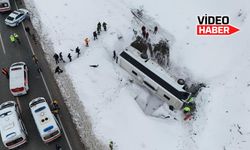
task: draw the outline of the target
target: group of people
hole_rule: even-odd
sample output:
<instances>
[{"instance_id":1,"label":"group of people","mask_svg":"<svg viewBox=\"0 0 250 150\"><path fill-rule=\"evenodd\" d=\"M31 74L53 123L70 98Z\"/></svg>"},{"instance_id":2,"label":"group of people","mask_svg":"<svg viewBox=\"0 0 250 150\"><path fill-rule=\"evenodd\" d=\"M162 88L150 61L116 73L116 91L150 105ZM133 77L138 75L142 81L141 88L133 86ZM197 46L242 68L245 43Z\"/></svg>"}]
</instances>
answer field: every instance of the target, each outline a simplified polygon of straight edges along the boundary
<instances>
[{"instance_id":1,"label":"group of people","mask_svg":"<svg viewBox=\"0 0 250 150\"><path fill-rule=\"evenodd\" d=\"M60 61L64 63L65 63L65 60L63 58L62 51L61 53L60 51L59 56L56 52L53 57L55 60L55 61L57 65ZM55 69L55 73L58 73L59 74L63 72L63 71L58 65ZM80 52L80 48L77 46L75 50L76 55L77 53L77 59L79 57L81 53ZM71 53L68 53L67 57L68 57L70 63L72 60L72 58Z\"/></svg>"},{"instance_id":2,"label":"group of people","mask_svg":"<svg viewBox=\"0 0 250 150\"><path fill-rule=\"evenodd\" d=\"M149 39L149 32L147 31L145 26L142 26L141 30L142 32L142 37L147 40ZM156 25L154 28L153 34L156 34L158 32L158 28ZM135 31L134 30L134 32L135 32Z\"/></svg>"},{"instance_id":3,"label":"group of people","mask_svg":"<svg viewBox=\"0 0 250 150\"><path fill-rule=\"evenodd\" d=\"M12 33L14 34L11 34L9 38L10 38L10 41L11 43L15 43L18 42L16 43L21 44L19 37L20 36L16 33Z\"/></svg>"},{"instance_id":4,"label":"group of people","mask_svg":"<svg viewBox=\"0 0 250 150\"><path fill-rule=\"evenodd\" d=\"M103 26L103 30L106 31L107 31L107 23L105 22L104 21L101 25L101 22L98 22L97 25L97 30L93 32L93 39L96 40L98 39L98 34L99 36L102 30L102 28ZM86 47L90 46L89 45L89 41L90 42L89 38L85 38L84 41Z\"/></svg>"}]
</instances>

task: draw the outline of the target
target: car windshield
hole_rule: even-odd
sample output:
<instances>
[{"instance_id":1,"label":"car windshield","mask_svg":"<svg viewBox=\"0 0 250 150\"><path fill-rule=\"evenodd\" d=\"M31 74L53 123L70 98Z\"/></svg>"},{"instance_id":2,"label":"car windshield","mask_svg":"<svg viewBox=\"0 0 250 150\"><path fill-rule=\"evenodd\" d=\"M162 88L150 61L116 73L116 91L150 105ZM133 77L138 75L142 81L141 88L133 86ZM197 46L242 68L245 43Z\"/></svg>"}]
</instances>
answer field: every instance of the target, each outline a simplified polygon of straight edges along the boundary
<instances>
[{"instance_id":1,"label":"car windshield","mask_svg":"<svg viewBox=\"0 0 250 150\"><path fill-rule=\"evenodd\" d=\"M5 19L12 21L14 20L14 18L9 16Z\"/></svg>"},{"instance_id":2,"label":"car windshield","mask_svg":"<svg viewBox=\"0 0 250 150\"><path fill-rule=\"evenodd\" d=\"M11 12L16 15L17 15L21 12L18 10L16 11Z\"/></svg>"},{"instance_id":3,"label":"car windshield","mask_svg":"<svg viewBox=\"0 0 250 150\"><path fill-rule=\"evenodd\" d=\"M31 104L30 107L32 107L40 103L42 103L46 101L44 99L40 99L36 101Z\"/></svg>"},{"instance_id":4,"label":"car windshield","mask_svg":"<svg viewBox=\"0 0 250 150\"><path fill-rule=\"evenodd\" d=\"M5 105L3 105L0 109L0 110L10 107L14 106L14 103L9 103Z\"/></svg>"},{"instance_id":5,"label":"car windshield","mask_svg":"<svg viewBox=\"0 0 250 150\"><path fill-rule=\"evenodd\" d=\"M19 14L23 14L25 13L21 10L17 10L18 13L19 11Z\"/></svg>"}]
</instances>

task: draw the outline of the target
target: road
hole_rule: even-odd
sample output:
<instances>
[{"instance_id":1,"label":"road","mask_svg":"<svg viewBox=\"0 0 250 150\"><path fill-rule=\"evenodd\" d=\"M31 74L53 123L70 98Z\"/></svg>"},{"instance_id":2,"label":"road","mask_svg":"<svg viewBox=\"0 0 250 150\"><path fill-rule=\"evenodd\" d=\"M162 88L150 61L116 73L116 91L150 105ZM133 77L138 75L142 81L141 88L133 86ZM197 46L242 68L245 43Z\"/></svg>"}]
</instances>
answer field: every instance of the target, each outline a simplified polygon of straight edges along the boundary
<instances>
[{"instance_id":1,"label":"road","mask_svg":"<svg viewBox=\"0 0 250 150\"><path fill-rule=\"evenodd\" d=\"M85 150L84 146L81 142L78 134L72 121L71 117L60 93L60 91L53 76L53 72L51 72L46 61L44 57L44 53L39 42L36 42L25 32L23 27L26 26L30 27L32 32L34 33L33 28L29 20L23 21L25 22L17 27L8 27L4 24L4 20L8 14L0 14L0 67L9 67L12 63L20 61L24 61L27 65L29 70L29 87L30 89L27 95L19 97L13 97L9 90L9 83L7 79L1 73L0 78L0 104L6 101L13 100L17 102L21 111L21 115L28 132L28 143L24 145L17 149L24 150L55 150L55 145L58 144L62 146L63 150ZM44 144L40 137L34 122L32 118L31 113L27 104L33 99L40 96L45 97L49 103L53 99L59 100L60 112L59 116L57 116L62 123L62 129L66 131L61 137L53 142L48 144ZM15 45L9 41L9 35L15 32L18 34L21 42L20 46L17 42ZM37 57L43 73L38 72L36 64L32 61L32 56L34 52ZM11 5L13 9L16 8L16 5L14 1L11 1ZM0 149L4 150L6 149L0 140ZM21 1L16 1L18 2L17 6L19 7L23 7Z\"/></svg>"}]
</instances>

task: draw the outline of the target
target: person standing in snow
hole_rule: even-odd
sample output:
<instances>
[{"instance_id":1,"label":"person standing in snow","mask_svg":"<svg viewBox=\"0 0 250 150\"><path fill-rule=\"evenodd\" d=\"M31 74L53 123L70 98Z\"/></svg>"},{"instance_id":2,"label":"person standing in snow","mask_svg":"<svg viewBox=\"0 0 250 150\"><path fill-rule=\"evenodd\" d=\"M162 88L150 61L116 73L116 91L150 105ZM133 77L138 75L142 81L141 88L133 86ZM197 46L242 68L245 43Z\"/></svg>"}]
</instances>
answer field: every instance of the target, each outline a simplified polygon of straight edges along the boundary
<instances>
[{"instance_id":1,"label":"person standing in snow","mask_svg":"<svg viewBox=\"0 0 250 150\"><path fill-rule=\"evenodd\" d=\"M55 53L54 56L53 56L56 62L57 65L59 62L59 58L58 54Z\"/></svg>"},{"instance_id":2,"label":"person standing in snow","mask_svg":"<svg viewBox=\"0 0 250 150\"><path fill-rule=\"evenodd\" d=\"M100 35L100 30L97 26L97 34Z\"/></svg>"},{"instance_id":3,"label":"person standing in snow","mask_svg":"<svg viewBox=\"0 0 250 150\"><path fill-rule=\"evenodd\" d=\"M97 34L95 30L93 33L94 40L98 39L97 36Z\"/></svg>"},{"instance_id":4,"label":"person standing in snow","mask_svg":"<svg viewBox=\"0 0 250 150\"><path fill-rule=\"evenodd\" d=\"M143 32L146 32L146 27L144 26L143 25L141 29L143 34Z\"/></svg>"},{"instance_id":5,"label":"person standing in snow","mask_svg":"<svg viewBox=\"0 0 250 150\"><path fill-rule=\"evenodd\" d=\"M113 150L113 141L110 141L109 146L110 150Z\"/></svg>"},{"instance_id":6,"label":"person standing in snow","mask_svg":"<svg viewBox=\"0 0 250 150\"><path fill-rule=\"evenodd\" d=\"M69 53L67 57L69 58L70 62L72 61L72 57L70 53Z\"/></svg>"},{"instance_id":7,"label":"person standing in snow","mask_svg":"<svg viewBox=\"0 0 250 150\"><path fill-rule=\"evenodd\" d=\"M80 53L80 50L78 46L77 47L75 51L77 53L77 57L79 57Z\"/></svg>"},{"instance_id":8,"label":"person standing in snow","mask_svg":"<svg viewBox=\"0 0 250 150\"><path fill-rule=\"evenodd\" d=\"M58 73L59 74L63 72L63 71L58 65L55 69L55 73Z\"/></svg>"},{"instance_id":9,"label":"person standing in snow","mask_svg":"<svg viewBox=\"0 0 250 150\"><path fill-rule=\"evenodd\" d=\"M59 58L61 59L58 59L64 63L65 63L65 62L63 58L62 53L62 52L59 53Z\"/></svg>"},{"instance_id":10,"label":"person standing in snow","mask_svg":"<svg viewBox=\"0 0 250 150\"><path fill-rule=\"evenodd\" d=\"M104 22L103 22L102 26L103 24L104 31L107 31L107 24L108 23Z\"/></svg>"},{"instance_id":11,"label":"person standing in snow","mask_svg":"<svg viewBox=\"0 0 250 150\"><path fill-rule=\"evenodd\" d=\"M99 31L100 33L101 29L101 24L102 23L98 22L97 27L97 31Z\"/></svg>"},{"instance_id":12,"label":"person standing in snow","mask_svg":"<svg viewBox=\"0 0 250 150\"><path fill-rule=\"evenodd\" d=\"M117 56L116 55L116 51L114 49L113 54L113 59L115 60Z\"/></svg>"},{"instance_id":13,"label":"person standing in snow","mask_svg":"<svg viewBox=\"0 0 250 150\"><path fill-rule=\"evenodd\" d=\"M158 27L156 25L154 28L154 32L152 33L156 34L158 30Z\"/></svg>"},{"instance_id":14,"label":"person standing in snow","mask_svg":"<svg viewBox=\"0 0 250 150\"><path fill-rule=\"evenodd\" d=\"M89 39L87 38L85 38L84 42L85 40L85 46L88 47L89 47Z\"/></svg>"}]
</instances>

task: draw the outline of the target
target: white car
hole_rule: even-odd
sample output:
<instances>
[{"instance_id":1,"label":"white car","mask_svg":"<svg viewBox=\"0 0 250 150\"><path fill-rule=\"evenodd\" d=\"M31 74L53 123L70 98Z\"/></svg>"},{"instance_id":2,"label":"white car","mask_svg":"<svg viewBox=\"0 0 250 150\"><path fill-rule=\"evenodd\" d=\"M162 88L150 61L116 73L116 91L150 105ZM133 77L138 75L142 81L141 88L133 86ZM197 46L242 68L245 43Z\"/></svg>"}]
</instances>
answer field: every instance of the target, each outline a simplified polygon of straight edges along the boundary
<instances>
[{"instance_id":1,"label":"white car","mask_svg":"<svg viewBox=\"0 0 250 150\"><path fill-rule=\"evenodd\" d=\"M9 85L11 93L15 96L25 95L29 89L28 82L28 69L25 63L23 62L17 62L12 64L9 70Z\"/></svg>"},{"instance_id":2,"label":"white car","mask_svg":"<svg viewBox=\"0 0 250 150\"><path fill-rule=\"evenodd\" d=\"M14 11L10 14L8 16L5 20L5 24L12 27L18 26L24 19L28 17L28 10L24 9L20 8L22 9L19 9Z\"/></svg>"}]
</instances>

